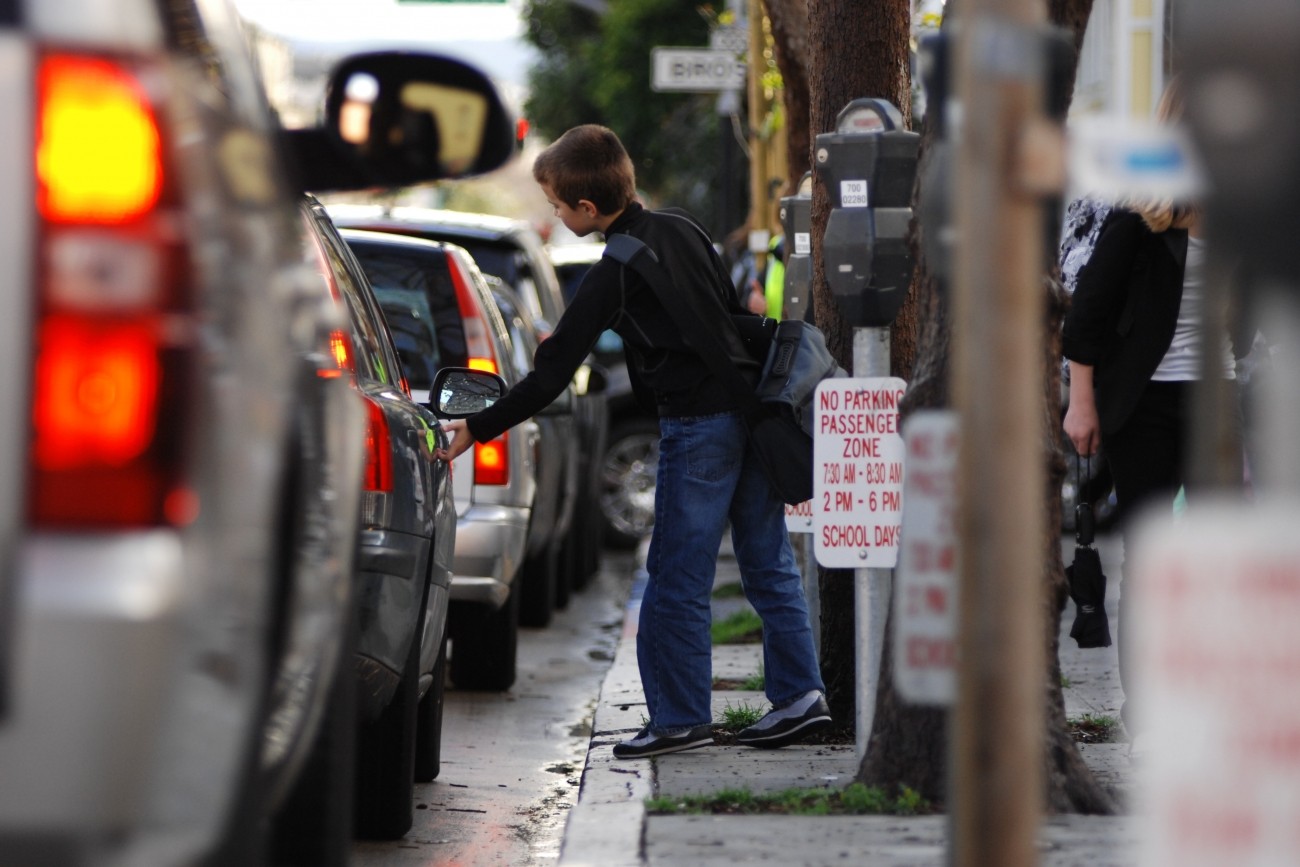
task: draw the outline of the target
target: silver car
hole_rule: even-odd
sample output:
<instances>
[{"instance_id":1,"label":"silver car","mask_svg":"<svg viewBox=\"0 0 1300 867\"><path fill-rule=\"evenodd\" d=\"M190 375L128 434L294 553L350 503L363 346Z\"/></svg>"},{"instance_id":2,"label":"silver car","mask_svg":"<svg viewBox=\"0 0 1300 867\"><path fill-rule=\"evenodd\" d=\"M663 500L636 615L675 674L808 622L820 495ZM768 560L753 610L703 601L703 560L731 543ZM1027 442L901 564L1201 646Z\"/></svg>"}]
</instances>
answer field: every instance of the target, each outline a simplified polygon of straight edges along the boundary
<instances>
[{"instance_id":1,"label":"silver car","mask_svg":"<svg viewBox=\"0 0 1300 867\"><path fill-rule=\"evenodd\" d=\"M221 2L175 4L98 0L18 0L0 6L0 107L6 118L0 192L11 206L0 217L0 390L11 406L0 427L0 587L8 586L9 654L0 653L5 700L0 725L0 863L14 864L257 864L272 845L285 863L324 864L346 860L351 755L334 736L350 722L338 698L340 662L350 658L348 622L364 415L331 355L331 336L343 325L303 263L293 178L319 189L403 183L440 174L429 141L406 141L419 160L368 148L369 135L389 136L405 83L459 89L486 109L473 171L492 167L510 153L510 129L490 84L461 64L389 54L358 58L334 77L327 127L286 134L273 124L234 11ZM364 131L339 120L360 107L373 119ZM317 785L304 785L304 768L323 771Z\"/></svg>"},{"instance_id":2,"label":"silver car","mask_svg":"<svg viewBox=\"0 0 1300 867\"><path fill-rule=\"evenodd\" d=\"M451 635L450 675L454 684L463 689L505 690L514 684L523 570L538 487L539 424L531 419L490 442L477 444L455 460L453 476L457 523L448 629ZM482 274L463 248L380 232L340 229L371 283L384 311L416 399L423 401L436 370L451 365L497 372L510 386L523 377L509 333Z\"/></svg>"}]
</instances>

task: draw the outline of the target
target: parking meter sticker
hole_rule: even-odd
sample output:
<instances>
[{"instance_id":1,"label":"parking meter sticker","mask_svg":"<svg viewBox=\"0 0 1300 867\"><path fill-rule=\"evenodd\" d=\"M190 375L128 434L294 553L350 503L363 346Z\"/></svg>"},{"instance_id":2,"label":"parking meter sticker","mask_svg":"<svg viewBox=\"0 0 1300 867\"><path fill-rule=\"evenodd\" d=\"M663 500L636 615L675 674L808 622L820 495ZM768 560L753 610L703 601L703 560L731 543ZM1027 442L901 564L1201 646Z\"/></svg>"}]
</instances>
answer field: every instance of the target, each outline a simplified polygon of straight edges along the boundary
<instances>
[{"instance_id":1,"label":"parking meter sticker","mask_svg":"<svg viewBox=\"0 0 1300 867\"><path fill-rule=\"evenodd\" d=\"M842 180L840 186L840 197L841 207L846 208L860 207L864 208L869 206L868 195L868 184L866 179L860 180Z\"/></svg>"},{"instance_id":2,"label":"parking meter sticker","mask_svg":"<svg viewBox=\"0 0 1300 867\"><path fill-rule=\"evenodd\" d=\"M794 253L797 255L811 255L811 250L810 233L804 232L796 232L794 235Z\"/></svg>"}]
</instances>

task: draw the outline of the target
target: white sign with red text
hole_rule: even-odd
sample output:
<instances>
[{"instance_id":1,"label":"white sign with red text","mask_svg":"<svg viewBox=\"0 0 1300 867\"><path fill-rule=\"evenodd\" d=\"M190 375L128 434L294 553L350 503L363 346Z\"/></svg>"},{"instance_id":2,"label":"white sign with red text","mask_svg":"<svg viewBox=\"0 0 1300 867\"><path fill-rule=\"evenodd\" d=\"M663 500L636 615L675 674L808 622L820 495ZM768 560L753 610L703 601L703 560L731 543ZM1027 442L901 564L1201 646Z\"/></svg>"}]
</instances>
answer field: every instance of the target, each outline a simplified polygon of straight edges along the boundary
<instances>
[{"instance_id":1,"label":"white sign with red text","mask_svg":"<svg viewBox=\"0 0 1300 867\"><path fill-rule=\"evenodd\" d=\"M796 505L785 505L785 523L788 533L813 533L813 525L812 500L808 500Z\"/></svg>"},{"instance_id":2,"label":"white sign with red text","mask_svg":"<svg viewBox=\"0 0 1300 867\"><path fill-rule=\"evenodd\" d=\"M956 537L958 418L954 411L920 411L909 417L903 431L906 459L902 544L896 576L893 660L896 687L903 697L915 704L949 705L954 700L956 689L956 649L957 541Z\"/></svg>"},{"instance_id":3,"label":"white sign with red text","mask_svg":"<svg viewBox=\"0 0 1300 867\"><path fill-rule=\"evenodd\" d=\"M1197 501L1180 518L1154 517L1137 530L1128 560L1126 615L1135 618L1125 633L1133 641L1136 729L1150 746L1139 768L1140 809L1148 822L1140 864L1188 867L1295 864L1300 846L1300 618L1300 503L1261 500L1251 505Z\"/></svg>"},{"instance_id":4,"label":"white sign with red text","mask_svg":"<svg viewBox=\"0 0 1300 867\"><path fill-rule=\"evenodd\" d=\"M814 494L812 502L815 558L820 565L830 568L891 568L896 566L901 525L904 448L898 420L898 406L907 385L898 377L871 377L867 378L830 378L819 384L815 397L814 444Z\"/></svg>"}]
</instances>

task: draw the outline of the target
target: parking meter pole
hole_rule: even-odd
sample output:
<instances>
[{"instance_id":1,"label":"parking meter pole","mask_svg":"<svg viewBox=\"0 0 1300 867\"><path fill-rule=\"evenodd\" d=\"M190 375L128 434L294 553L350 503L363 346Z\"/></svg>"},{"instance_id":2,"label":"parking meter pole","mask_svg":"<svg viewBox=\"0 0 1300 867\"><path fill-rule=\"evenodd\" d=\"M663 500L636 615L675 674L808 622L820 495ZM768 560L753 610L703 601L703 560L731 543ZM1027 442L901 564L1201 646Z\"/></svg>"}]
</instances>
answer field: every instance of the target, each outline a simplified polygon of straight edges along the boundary
<instances>
[{"instance_id":1,"label":"parking meter pole","mask_svg":"<svg viewBox=\"0 0 1300 867\"><path fill-rule=\"evenodd\" d=\"M865 756L873 722L880 678L885 626L891 598L893 569L855 569L856 709L856 753L859 764ZM853 376L858 377L885 377L890 375L890 327L858 327L853 331Z\"/></svg>"}]
</instances>

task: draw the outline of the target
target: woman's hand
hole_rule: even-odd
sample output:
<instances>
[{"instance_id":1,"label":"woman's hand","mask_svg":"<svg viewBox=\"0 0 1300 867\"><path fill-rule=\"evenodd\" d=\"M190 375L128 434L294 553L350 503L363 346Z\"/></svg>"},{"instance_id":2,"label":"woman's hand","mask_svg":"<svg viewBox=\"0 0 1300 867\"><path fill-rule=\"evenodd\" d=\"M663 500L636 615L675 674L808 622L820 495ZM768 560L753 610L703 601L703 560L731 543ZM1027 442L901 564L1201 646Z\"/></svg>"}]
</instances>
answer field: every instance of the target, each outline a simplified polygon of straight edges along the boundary
<instances>
[{"instance_id":1,"label":"woman's hand","mask_svg":"<svg viewBox=\"0 0 1300 867\"><path fill-rule=\"evenodd\" d=\"M462 419L458 419L442 423L442 430L450 436L451 440L446 449L440 448L435 451L436 458L449 463L467 450L474 442L472 434L469 432L466 421Z\"/></svg>"},{"instance_id":2,"label":"woman's hand","mask_svg":"<svg viewBox=\"0 0 1300 867\"><path fill-rule=\"evenodd\" d=\"M1100 444L1099 422L1095 404L1091 401L1077 401L1073 396L1063 423L1064 431L1073 444L1076 451L1080 456L1087 457L1095 454Z\"/></svg>"},{"instance_id":3,"label":"woman's hand","mask_svg":"<svg viewBox=\"0 0 1300 867\"><path fill-rule=\"evenodd\" d=\"M1101 443L1100 428L1093 387L1093 367L1071 361L1070 366L1070 400L1063 424L1063 430L1069 438L1080 456L1087 457L1096 453Z\"/></svg>"}]
</instances>

